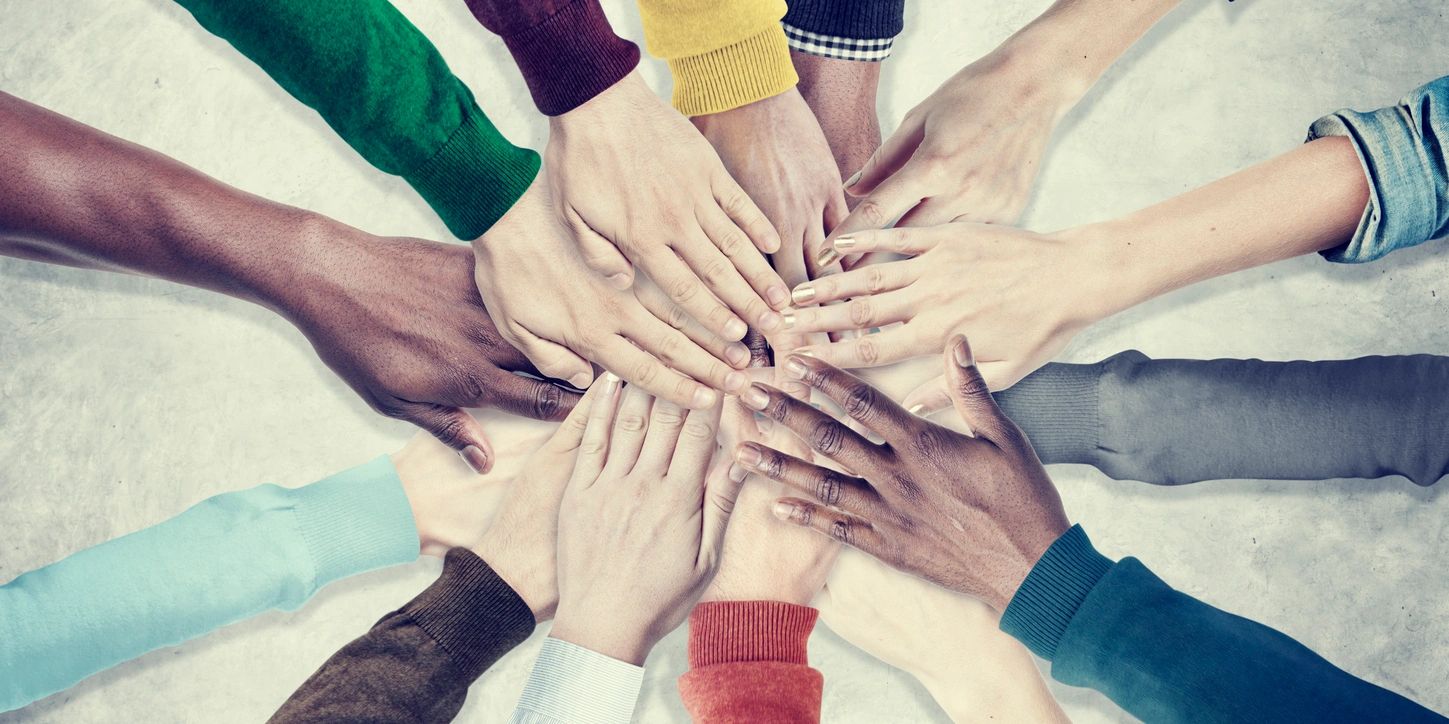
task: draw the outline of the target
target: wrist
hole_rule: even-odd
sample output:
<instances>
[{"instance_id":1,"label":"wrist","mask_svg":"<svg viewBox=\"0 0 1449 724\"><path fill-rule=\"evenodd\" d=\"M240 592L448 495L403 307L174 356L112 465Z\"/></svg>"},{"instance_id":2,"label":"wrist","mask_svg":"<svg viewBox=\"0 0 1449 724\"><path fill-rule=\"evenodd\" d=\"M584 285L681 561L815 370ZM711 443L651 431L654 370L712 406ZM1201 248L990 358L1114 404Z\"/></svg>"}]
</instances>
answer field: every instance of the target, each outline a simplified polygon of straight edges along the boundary
<instances>
[{"instance_id":1,"label":"wrist","mask_svg":"<svg viewBox=\"0 0 1449 724\"><path fill-rule=\"evenodd\" d=\"M528 541L521 541L507 531L501 530L503 526L496 519L479 541L470 548L474 553L487 562L502 579L507 582L531 610L536 621L541 622L555 618L558 602L554 567L551 560L540 560L540 556L518 555L517 550L528 545Z\"/></svg>"},{"instance_id":2,"label":"wrist","mask_svg":"<svg viewBox=\"0 0 1449 724\"><path fill-rule=\"evenodd\" d=\"M591 607L585 604L575 604L567 607L561 604L549 637L573 644L620 661L642 667L654 642L647 632L647 627L620 619L621 612L617 606Z\"/></svg>"},{"instance_id":3,"label":"wrist","mask_svg":"<svg viewBox=\"0 0 1449 724\"><path fill-rule=\"evenodd\" d=\"M367 256L367 243L375 237L325 217L307 211L288 220L287 232L270 236L262 242L277 248L276 253L260 255L274 261L242 271L240 275L254 295L254 301L275 311L296 324L335 304L339 298L349 296L348 286L344 281L349 274L339 273L339 265L354 265Z\"/></svg>"},{"instance_id":4,"label":"wrist","mask_svg":"<svg viewBox=\"0 0 1449 724\"><path fill-rule=\"evenodd\" d=\"M1071 270L1072 282L1066 286L1074 291L1065 302L1066 323L1079 328L1084 328L1153 297L1151 289L1157 285L1151 270L1143 264L1144 253L1149 245L1142 242L1131 227L1114 220L1058 231L1050 235L1068 245L1068 261L1062 268Z\"/></svg>"},{"instance_id":5,"label":"wrist","mask_svg":"<svg viewBox=\"0 0 1449 724\"><path fill-rule=\"evenodd\" d=\"M1033 68L1034 74L1064 107L1063 112L1070 109L1126 50L1159 19L1178 4L1179 0L1140 0L1136 2L1121 2L1117 0L1058 0L1049 9L1008 38L996 52L1004 52L1015 64Z\"/></svg>"}]
</instances>

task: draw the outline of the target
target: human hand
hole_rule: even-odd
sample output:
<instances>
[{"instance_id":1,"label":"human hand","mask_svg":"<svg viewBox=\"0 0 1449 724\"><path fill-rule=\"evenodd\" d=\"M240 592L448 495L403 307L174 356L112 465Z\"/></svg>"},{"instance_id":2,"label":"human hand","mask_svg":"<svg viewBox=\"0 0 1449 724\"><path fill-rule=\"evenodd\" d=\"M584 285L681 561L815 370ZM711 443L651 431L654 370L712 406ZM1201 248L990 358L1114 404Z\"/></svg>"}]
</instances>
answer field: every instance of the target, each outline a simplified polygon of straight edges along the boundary
<instances>
[{"instance_id":1,"label":"human hand","mask_svg":"<svg viewBox=\"0 0 1449 724\"><path fill-rule=\"evenodd\" d=\"M559 507L565 488L574 468L591 406L599 399L611 396L618 379L607 376L594 384L558 429L524 464L518 476L507 485L507 494L484 532L483 525L475 528L472 538L464 543L488 563L528 605L539 622L552 618L558 601L556 568ZM455 506L467 501L454 501Z\"/></svg>"},{"instance_id":2,"label":"human hand","mask_svg":"<svg viewBox=\"0 0 1449 724\"><path fill-rule=\"evenodd\" d=\"M881 131L876 107L879 74L881 63L835 59L792 50L790 54L799 78L798 91L817 120L835 160L841 178L849 178L862 168L881 144ZM853 196L845 199L851 207L857 202Z\"/></svg>"},{"instance_id":3,"label":"human hand","mask_svg":"<svg viewBox=\"0 0 1449 724\"><path fill-rule=\"evenodd\" d=\"M687 411L630 386L615 407L615 395L603 394L593 402L575 470L566 490L559 513L558 575L559 605L552 636L626 662L641 665L656 641L682 622L714 574L739 486L727 476L725 464L709 465L715 451L720 408Z\"/></svg>"},{"instance_id":4,"label":"human hand","mask_svg":"<svg viewBox=\"0 0 1449 724\"><path fill-rule=\"evenodd\" d=\"M307 337L322 360L377 412L418 425L460 454L476 472L488 472L495 456L480 425L464 408L489 406L536 419L560 420L576 404L579 394L550 383L512 373L540 374L527 358L503 339L484 306L472 279L473 259L465 247L414 239L377 237L322 219L298 235L303 239L295 250L307 278L295 280L271 302Z\"/></svg>"},{"instance_id":5,"label":"human hand","mask_svg":"<svg viewBox=\"0 0 1449 724\"><path fill-rule=\"evenodd\" d=\"M999 628L999 614L977 598L950 591L889 567L858 551L846 550L841 553L821 594L814 600L821 619L834 633L872 656L917 678L954 722L997 721L1069 722L1047 687L1028 649Z\"/></svg>"},{"instance_id":6,"label":"human hand","mask_svg":"<svg viewBox=\"0 0 1449 724\"><path fill-rule=\"evenodd\" d=\"M546 376L569 380L576 387L588 386L593 376L592 361L652 393L685 407L702 408L713 406L719 397L715 390L738 391L748 379L730 366L745 367L750 353L742 344L725 341L687 316L650 281L641 279L633 290L614 288L586 267L551 207L547 182L539 178L501 220L474 243L476 285L499 324L500 333L526 355Z\"/></svg>"},{"instance_id":7,"label":"human hand","mask_svg":"<svg viewBox=\"0 0 1449 724\"><path fill-rule=\"evenodd\" d=\"M1113 283L1113 273L1104 268L1098 246L1077 239L1072 232L1041 234L1012 227L959 222L930 228L902 228L861 232L833 241L840 253L887 252L910 255L908 259L866 265L796 287L794 296L824 303L851 300L845 304L799 308L790 316L791 329L803 332L833 332L884 327L880 332L801 350L829 363L850 368L889 364L940 350L954 330L969 330L982 363L981 369L992 389L1007 388L1055 356L1080 330L1110 313L1102 286ZM920 401L913 396L906 404L912 406Z\"/></svg>"},{"instance_id":8,"label":"human hand","mask_svg":"<svg viewBox=\"0 0 1449 724\"><path fill-rule=\"evenodd\" d=\"M795 527L780 525L771 512L774 501L789 491L785 486L762 476L750 475L746 468L735 462L727 473L734 479L743 481L724 542L724 552L719 570L701 598L701 602L769 600L808 606L822 586L839 550L839 545L832 540ZM732 451L745 441L786 451L797 457L811 459L810 450L786 429L767 420L757 422L753 411L743 406L737 398L726 401L721 426L721 439L725 450ZM773 368L752 369L758 379L769 379L773 374Z\"/></svg>"},{"instance_id":9,"label":"human hand","mask_svg":"<svg viewBox=\"0 0 1449 724\"><path fill-rule=\"evenodd\" d=\"M708 329L732 341L742 338L748 324L769 332L782 326L778 311L789 304L788 289L760 252L775 252L781 243L766 218L727 172L712 149L687 122L653 93L634 72L580 107L550 119L551 134L544 156L554 202L587 265L606 277L619 290L633 282L632 263L643 269L679 306Z\"/></svg>"},{"instance_id":10,"label":"human hand","mask_svg":"<svg viewBox=\"0 0 1449 724\"><path fill-rule=\"evenodd\" d=\"M912 415L865 382L817 360L793 355L786 362L786 371L841 405L849 416L885 442L877 445L830 416L777 390L754 384L742 397L746 404L785 426L852 474L835 472L772 449L747 444L759 457L753 470L810 496L783 498L774 507L776 516L865 551L890 565L950 589L978 597L1001 611L1040 556L1069 526L1059 496L1024 434L996 407L964 337L957 336L947 347L945 361L954 404L975 436L959 434Z\"/></svg>"}]
</instances>

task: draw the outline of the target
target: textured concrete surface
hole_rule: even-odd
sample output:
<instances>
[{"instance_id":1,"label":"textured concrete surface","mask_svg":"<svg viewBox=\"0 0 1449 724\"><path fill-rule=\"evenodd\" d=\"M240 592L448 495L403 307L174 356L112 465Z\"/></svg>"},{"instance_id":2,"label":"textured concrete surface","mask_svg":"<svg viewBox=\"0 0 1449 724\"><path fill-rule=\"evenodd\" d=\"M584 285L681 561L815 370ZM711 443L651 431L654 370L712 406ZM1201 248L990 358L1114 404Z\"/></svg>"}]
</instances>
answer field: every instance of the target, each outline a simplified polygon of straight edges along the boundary
<instances>
[{"instance_id":1,"label":"textured concrete surface","mask_svg":"<svg viewBox=\"0 0 1449 724\"><path fill-rule=\"evenodd\" d=\"M160 282L0 259L0 580L173 515L206 496L270 481L297 485L400 445L411 429L373 415L313 357L301 335L260 308ZM1051 153L1027 224L1047 230L1133 210L1294 146L1317 115L1343 106L1374 107L1445 71L1446 5L1432 0L1224 2L1188 2L1125 58L1066 123ZM1420 489L1401 479L1311 482L1231 481L1170 490L1108 480L1091 469L1055 469L1069 509L1110 555L1136 554L1171 583L1222 607L1281 628L1352 672L1449 711L1449 587L1440 558L1449 546L1443 488ZM176 157L241 188L331 215L374 232L447 238L444 228L402 182L375 172L264 75L169 2L0 0L0 88ZM1085 362L1134 346L1159 357L1339 358L1375 353L1449 353L1442 286L1449 263L1442 246L1428 246L1358 269L1300 259L1187 290L1113 319L1084 334L1063 358ZM261 721L332 651L427 584L439 566L427 561L338 583L295 614L271 613L126 664L0 720L4 722ZM1037 2L911 2L905 33L886 69L880 111L886 129L955 69L981 54L1047 3ZM501 127L515 139L540 147L547 133L501 45L478 27L458 0L398 0L399 7L430 36ZM945 718L916 683L821 629L812 642L812 662L826 674L825 719L834 722L939 721ZM495 667L473 691L462 721L495 722L506 719L537 649L538 637ZM652 656L637 719L648 723L683 719L672 684L686 663L678 631ZM1094 723L1128 718L1095 693L1059 686L1054 688L1074 720ZM540 425L488 417L501 454L531 450L544 430ZM615 0L606 4L622 33L642 37L631 5ZM910 365L885 375L890 387L904 390L924 368ZM662 90L669 82L660 63L645 62L645 75Z\"/></svg>"}]
</instances>

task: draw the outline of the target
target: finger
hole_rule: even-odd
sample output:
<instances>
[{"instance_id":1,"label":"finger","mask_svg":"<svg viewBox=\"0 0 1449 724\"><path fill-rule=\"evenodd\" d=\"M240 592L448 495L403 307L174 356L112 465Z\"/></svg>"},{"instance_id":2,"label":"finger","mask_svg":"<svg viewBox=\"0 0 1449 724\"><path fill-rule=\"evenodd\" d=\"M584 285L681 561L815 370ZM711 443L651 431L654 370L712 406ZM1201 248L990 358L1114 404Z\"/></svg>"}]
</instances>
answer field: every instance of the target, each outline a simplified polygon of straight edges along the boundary
<instances>
[{"instance_id":1,"label":"finger","mask_svg":"<svg viewBox=\"0 0 1449 724\"><path fill-rule=\"evenodd\" d=\"M868 476L883 471L889 463L888 456L884 449L872 443L835 418L777 389L761 384L754 384L740 397L744 404L789 429L813 449L843 465L849 470Z\"/></svg>"},{"instance_id":2,"label":"finger","mask_svg":"<svg viewBox=\"0 0 1449 724\"><path fill-rule=\"evenodd\" d=\"M580 447L591 417L591 409L598 401L601 397L605 397L604 384L598 384L593 386L580 397L544 446L553 452L562 453L574 451ZM617 382L616 377L609 377ZM612 391L606 395L612 396Z\"/></svg>"},{"instance_id":3,"label":"finger","mask_svg":"<svg viewBox=\"0 0 1449 724\"><path fill-rule=\"evenodd\" d=\"M700 212L701 227L719 251L729 260L757 294L765 300L771 309L780 310L787 306L789 301L788 288L780 276L771 266L759 249L754 246L748 235L727 216L717 209L705 209Z\"/></svg>"},{"instance_id":4,"label":"finger","mask_svg":"<svg viewBox=\"0 0 1449 724\"><path fill-rule=\"evenodd\" d=\"M662 479L667 472L687 416L688 411L665 400L656 400L652 406L648 426L645 432L638 459L632 470L652 479Z\"/></svg>"},{"instance_id":5,"label":"finger","mask_svg":"<svg viewBox=\"0 0 1449 724\"><path fill-rule=\"evenodd\" d=\"M825 207L823 215L823 231L828 235L849 216L849 206L843 191L832 194Z\"/></svg>"},{"instance_id":6,"label":"finger","mask_svg":"<svg viewBox=\"0 0 1449 724\"><path fill-rule=\"evenodd\" d=\"M710 406L718 397L718 393L713 389L669 368L657 358L643 351L621 336L611 335L600 347L598 354L600 364L619 375L623 379L651 394L691 409Z\"/></svg>"},{"instance_id":7,"label":"finger","mask_svg":"<svg viewBox=\"0 0 1449 724\"><path fill-rule=\"evenodd\" d=\"M769 344L764 334L752 328L742 341L749 351L749 362L747 368L759 368L772 366L772 356Z\"/></svg>"},{"instance_id":8,"label":"finger","mask_svg":"<svg viewBox=\"0 0 1449 724\"><path fill-rule=\"evenodd\" d=\"M750 471L787 485L813 498L818 502L869 519L879 502L879 496L866 480L844 474L807 462L796 457L758 444L747 443L736 448L734 457L739 464Z\"/></svg>"},{"instance_id":9,"label":"finger","mask_svg":"<svg viewBox=\"0 0 1449 724\"><path fill-rule=\"evenodd\" d=\"M647 273L668 297L708 329L731 341L741 339L747 329L747 324L714 296L699 275L677 256L673 249L664 249L650 256L643 264Z\"/></svg>"},{"instance_id":10,"label":"finger","mask_svg":"<svg viewBox=\"0 0 1449 724\"><path fill-rule=\"evenodd\" d=\"M456 451L475 472L482 474L490 471L494 460L493 451L480 425L472 415L460 408L427 403L403 402L396 416L408 421L429 432L441 442Z\"/></svg>"},{"instance_id":11,"label":"finger","mask_svg":"<svg viewBox=\"0 0 1449 724\"><path fill-rule=\"evenodd\" d=\"M894 291L876 295L861 295L843 303L799 308L786 316L787 329L801 333L824 332L838 332L850 330L870 330L898 322L907 322L913 317L920 300L905 291ZM841 343L853 342L857 340L845 340Z\"/></svg>"},{"instance_id":12,"label":"finger","mask_svg":"<svg viewBox=\"0 0 1449 724\"><path fill-rule=\"evenodd\" d=\"M570 207L565 207L564 216L577 242L579 253L585 264L605 278L615 289L628 289L635 279L633 266L614 242L598 233L580 216Z\"/></svg>"},{"instance_id":13,"label":"finger","mask_svg":"<svg viewBox=\"0 0 1449 724\"><path fill-rule=\"evenodd\" d=\"M713 183L715 199L719 206L738 228L744 232L761 253L775 253L781 246L780 237L766 216L726 171L721 167Z\"/></svg>"},{"instance_id":14,"label":"finger","mask_svg":"<svg viewBox=\"0 0 1449 724\"><path fill-rule=\"evenodd\" d=\"M910 323L875 333L833 343L816 345L796 351L800 354L810 356L837 367L854 369L886 365L930 353L931 345L922 346L922 341Z\"/></svg>"},{"instance_id":15,"label":"finger","mask_svg":"<svg viewBox=\"0 0 1449 724\"><path fill-rule=\"evenodd\" d=\"M702 281L711 294L694 294L695 299L707 298L714 303L722 302L741 319L747 320L750 325L768 331L778 328L781 323L780 317L743 276L744 270L740 269L708 240L702 237L677 246L676 250L684 261ZM775 278L769 282L788 302L788 290L772 269L768 274Z\"/></svg>"},{"instance_id":16,"label":"finger","mask_svg":"<svg viewBox=\"0 0 1449 724\"><path fill-rule=\"evenodd\" d=\"M809 304L820 304L901 289L920 279L920 266L912 259L870 265L823 277L797 286L792 292L792 299L797 306Z\"/></svg>"},{"instance_id":17,"label":"finger","mask_svg":"<svg viewBox=\"0 0 1449 724\"><path fill-rule=\"evenodd\" d=\"M636 297L644 308L656 318L681 332L690 340L717 359L724 361L734 368L743 369L749 365L752 352L746 343L728 341L707 329L672 301L647 276L637 280L634 289Z\"/></svg>"},{"instance_id":18,"label":"finger","mask_svg":"<svg viewBox=\"0 0 1449 724\"><path fill-rule=\"evenodd\" d=\"M668 469L669 479L676 481L683 480L704 482L710 463L718 446L717 441L723 405L718 404L707 409L689 411L687 419L679 431Z\"/></svg>"},{"instance_id":19,"label":"finger","mask_svg":"<svg viewBox=\"0 0 1449 724\"><path fill-rule=\"evenodd\" d=\"M838 236L832 242L835 250L842 254L894 253L909 256L919 256L949 239L954 234L961 233L961 227L947 225L934 227L896 228L858 231L845 236Z\"/></svg>"},{"instance_id":20,"label":"finger","mask_svg":"<svg viewBox=\"0 0 1449 724\"><path fill-rule=\"evenodd\" d=\"M703 500L701 536L702 545L700 560L719 561L723 549L725 534L739 494L747 475L730 464L727 457L722 456L710 471L706 480Z\"/></svg>"},{"instance_id":21,"label":"finger","mask_svg":"<svg viewBox=\"0 0 1449 724\"><path fill-rule=\"evenodd\" d=\"M894 220L907 212L926 197L926 192L917 181L909 177L894 177L880 185L873 193L861 200L831 235L832 248L823 251L817 261L822 267L838 257L840 253L833 245L833 239L851 236L863 231L883 229L891 224Z\"/></svg>"},{"instance_id":22,"label":"finger","mask_svg":"<svg viewBox=\"0 0 1449 724\"><path fill-rule=\"evenodd\" d=\"M594 369L590 362L570 349L558 343L544 339L521 325L504 325L512 328L509 341L525 355L541 374L547 377L566 380L577 389L584 389L590 386L594 377Z\"/></svg>"},{"instance_id":23,"label":"finger","mask_svg":"<svg viewBox=\"0 0 1449 724\"><path fill-rule=\"evenodd\" d=\"M585 427L580 444L580 451L571 480L584 485L592 484L602 472L607 461L621 385L620 379L611 373L605 373L590 389L590 394L598 396L589 406Z\"/></svg>"},{"instance_id":24,"label":"finger","mask_svg":"<svg viewBox=\"0 0 1449 724\"><path fill-rule=\"evenodd\" d=\"M952 401L947 389L946 379L944 375L932 379L916 387L903 398L901 404L912 414L923 417L927 417L935 413L952 406Z\"/></svg>"},{"instance_id":25,"label":"finger","mask_svg":"<svg viewBox=\"0 0 1449 724\"><path fill-rule=\"evenodd\" d=\"M889 443L900 444L917 429L918 420L890 398L863 380L817 359L796 355L788 358L783 366L786 374L802 381L811 388L821 391L824 395L838 404L847 415Z\"/></svg>"},{"instance_id":26,"label":"finger","mask_svg":"<svg viewBox=\"0 0 1449 724\"><path fill-rule=\"evenodd\" d=\"M925 130L923 124L911 119L902 123L897 130L884 140L859 171L844 183L844 190L852 196L860 197L871 193L882 183L896 174L906 166L925 137Z\"/></svg>"},{"instance_id":27,"label":"finger","mask_svg":"<svg viewBox=\"0 0 1449 724\"><path fill-rule=\"evenodd\" d=\"M896 221L896 227L934 227L954 221L977 221L976 215L969 213L962 215L961 210L962 201L958 199L941 197L926 198Z\"/></svg>"},{"instance_id":28,"label":"finger","mask_svg":"<svg viewBox=\"0 0 1449 724\"><path fill-rule=\"evenodd\" d=\"M554 421L565 418L580 400L582 394L547 381L535 379L500 371L493 385L493 393L488 400L493 407L513 414L534 419Z\"/></svg>"},{"instance_id":29,"label":"finger","mask_svg":"<svg viewBox=\"0 0 1449 724\"><path fill-rule=\"evenodd\" d=\"M650 315L643 309L622 334L639 348L668 364L673 369L717 389L736 394L745 387L748 381L745 375L725 364L702 348L680 331Z\"/></svg>"},{"instance_id":30,"label":"finger","mask_svg":"<svg viewBox=\"0 0 1449 724\"><path fill-rule=\"evenodd\" d=\"M945 357L947 391L953 405L973 435L995 442L1000 441L1013 424L1005 416L1000 410L991 394L990 390L977 365L968 341L964 335L955 335L946 346Z\"/></svg>"},{"instance_id":31,"label":"finger","mask_svg":"<svg viewBox=\"0 0 1449 724\"><path fill-rule=\"evenodd\" d=\"M881 538L868 522L841 512L835 511L821 505L797 498L788 497L778 499L772 508L772 513L778 518L796 525L812 529L839 542L872 554L880 549Z\"/></svg>"},{"instance_id":32,"label":"finger","mask_svg":"<svg viewBox=\"0 0 1449 724\"><path fill-rule=\"evenodd\" d=\"M647 432L654 398L638 386L626 385L623 389L617 412L614 418L607 462L604 467L603 477L621 477L627 475L637 464Z\"/></svg>"}]
</instances>

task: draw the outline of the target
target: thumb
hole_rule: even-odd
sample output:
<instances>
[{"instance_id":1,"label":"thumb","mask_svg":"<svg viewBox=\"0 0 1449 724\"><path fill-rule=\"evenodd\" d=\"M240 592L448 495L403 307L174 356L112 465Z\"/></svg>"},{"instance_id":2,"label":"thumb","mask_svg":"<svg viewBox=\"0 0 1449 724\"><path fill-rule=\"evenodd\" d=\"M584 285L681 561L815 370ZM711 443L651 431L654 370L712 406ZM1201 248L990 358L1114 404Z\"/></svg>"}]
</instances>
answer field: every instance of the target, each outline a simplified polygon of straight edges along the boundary
<instances>
[{"instance_id":1,"label":"thumb","mask_svg":"<svg viewBox=\"0 0 1449 724\"><path fill-rule=\"evenodd\" d=\"M397 416L429 432L441 442L459 453L465 462L477 473L484 474L491 469L494 459L494 453L478 421L463 409L429 403L407 402Z\"/></svg>"},{"instance_id":2,"label":"thumb","mask_svg":"<svg viewBox=\"0 0 1449 724\"><path fill-rule=\"evenodd\" d=\"M862 169L845 182L844 189L850 196L858 197L866 195L874 191L877 186L903 168L912 156L924 137L924 126L908 119L891 134L869 158Z\"/></svg>"},{"instance_id":3,"label":"thumb","mask_svg":"<svg viewBox=\"0 0 1449 724\"><path fill-rule=\"evenodd\" d=\"M588 361L568 348L540 337L521 326L509 341L522 352L540 373L549 378L565 380L576 389L588 389L594 378L594 368Z\"/></svg>"},{"instance_id":4,"label":"thumb","mask_svg":"<svg viewBox=\"0 0 1449 724\"><path fill-rule=\"evenodd\" d=\"M974 355L965 336L960 334L954 336L947 346L945 357L947 392L953 405L973 436L995 439L1003 429L1002 422L1003 417L975 360Z\"/></svg>"},{"instance_id":5,"label":"thumb","mask_svg":"<svg viewBox=\"0 0 1449 724\"><path fill-rule=\"evenodd\" d=\"M568 209L567 214L569 225L577 243L580 256L586 265L605 278L612 287L622 290L632 287L635 269L613 241L599 234L572 209Z\"/></svg>"}]
</instances>

